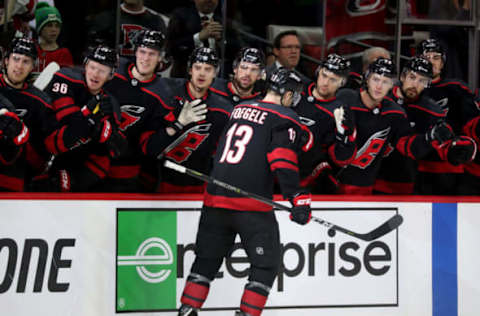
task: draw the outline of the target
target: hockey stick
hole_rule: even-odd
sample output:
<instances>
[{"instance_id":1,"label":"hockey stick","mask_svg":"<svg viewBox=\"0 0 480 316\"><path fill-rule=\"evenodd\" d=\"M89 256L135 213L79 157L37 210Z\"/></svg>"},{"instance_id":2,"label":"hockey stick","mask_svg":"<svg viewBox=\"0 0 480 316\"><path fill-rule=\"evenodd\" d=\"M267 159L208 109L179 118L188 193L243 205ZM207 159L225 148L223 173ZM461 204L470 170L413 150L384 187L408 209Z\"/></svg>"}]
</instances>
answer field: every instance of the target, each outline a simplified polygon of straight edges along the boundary
<instances>
[{"instance_id":1,"label":"hockey stick","mask_svg":"<svg viewBox=\"0 0 480 316\"><path fill-rule=\"evenodd\" d=\"M50 62L43 70L35 80L33 84L38 89L43 91L47 86L50 82L53 76L60 68L59 64L55 62Z\"/></svg>"},{"instance_id":2,"label":"hockey stick","mask_svg":"<svg viewBox=\"0 0 480 316\"><path fill-rule=\"evenodd\" d=\"M291 208L288 207L261 196L254 193L248 192L224 182L211 177L168 160L165 160L164 166L179 172L218 186L243 196L251 198L272 206L275 208L291 212ZM333 236L335 231L338 231L359 239L366 241L371 241L379 238L398 228L403 221L403 216L396 214L381 225L369 232L364 234L355 232L334 224L323 219L312 216L312 220L328 228L328 235Z\"/></svg>"}]
</instances>

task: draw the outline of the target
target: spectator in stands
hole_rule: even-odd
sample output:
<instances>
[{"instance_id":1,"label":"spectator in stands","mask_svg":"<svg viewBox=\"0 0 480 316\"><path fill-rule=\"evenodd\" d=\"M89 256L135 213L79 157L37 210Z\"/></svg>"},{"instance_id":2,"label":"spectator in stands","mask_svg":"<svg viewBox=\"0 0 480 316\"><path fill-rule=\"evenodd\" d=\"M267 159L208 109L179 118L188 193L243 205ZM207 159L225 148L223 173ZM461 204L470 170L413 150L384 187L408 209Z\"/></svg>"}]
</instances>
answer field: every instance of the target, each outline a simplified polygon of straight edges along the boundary
<instances>
[{"instance_id":1,"label":"spectator in stands","mask_svg":"<svg viewBox=\"0 0 480 316\"><path fill-rule=\"evenodd\" d=\"M121 56L134 56L134 47L131 42L130 33L145 28L156 31L166 32L166 25L161 15L145 6L143 0L123 0L120 6L120 48L119 52ZM99 43L105 44L111 47L115 45L116 16L114 11L108 10L97 15L93 20L88 27L89 39L89 46L94 46Z\"/></svg>"},{"instance_id":2,"label":"spectator in stands","mask_svg":"<svg viewBox=\"0 0 480 316\"><path fill-rule=\"evenodd\" d=\"M73 66L73 61L72 56L68 48L60 47L57 41L59 35L60 35L62 24L62 19L58 9L49 5L47 2L40 2L37 6L35 11L36 29L38 37L38 43L37 47L38 53L38 59L36 71L40 72L52 61L57 62L62 67Z\"/></svg>"},{"instance_id":3,"label":"spectator in stands","mask_svg":"<svg viewBox=\"0 0 480 316\"><path fill-rule=\"evenodd\" d=\"M362 55L362 73L365 73L371 63L372 63L380 57L388 59L392 59L389 51L382 47L372 47L365 50ZM363 81L363 77L361 74L352 71L349 74L345 88L353 89L357 89L361 87Z\"/></svg>"},{"instance_id":4,"label":"spectator in stands","mask_svg":"<svg viewBox=\"0 0 480 316\"><path fill-rule=\"evenodd\" d=\"M12 38L13 38L16 32L20 32L23 35L28 35L30 32L28 22L34 18L33 11L38 0L5 0L0 2L0 32L4 32L0 38L0 45L4 47L8 47ZM3 29L7 26L7 32Z\"/></svg>"},{"instance_id":5,"label":"spectator in stands","mask_svg":"<svg viewBox=\"0 0 480 316\"><path fill-rule=\"evenodd\" d=\"M266 68L267 78L273 73L273 71L279 68L285 68L291 70L295 70L300 76L304 84L309 83L311 80L297 70L296 69L299 63L302 46L299 39L298 33L294 30L290 30L279 33L275 38L273 45L273 52L276 58L275 62L270 66Z\"/></svg>"},{"instance_id":6,"label":"spectator in stands","mask_svg":"<svg viewBox=\"0 0 480 316\"><path fill-rule=\"evenodd\" d=\"M171 77L186 77L187 73L187 59L196 47L208 47L216 50L218 55L217 47L222 36L223 28L221 21L221 17L215 14L216 9L218 4L218 0L194 0L194 4L186 7L181 7L173 11L168 27L167 36L167 54L173 58L173 64L171 72Z\"/></svg>"}]
</instances>

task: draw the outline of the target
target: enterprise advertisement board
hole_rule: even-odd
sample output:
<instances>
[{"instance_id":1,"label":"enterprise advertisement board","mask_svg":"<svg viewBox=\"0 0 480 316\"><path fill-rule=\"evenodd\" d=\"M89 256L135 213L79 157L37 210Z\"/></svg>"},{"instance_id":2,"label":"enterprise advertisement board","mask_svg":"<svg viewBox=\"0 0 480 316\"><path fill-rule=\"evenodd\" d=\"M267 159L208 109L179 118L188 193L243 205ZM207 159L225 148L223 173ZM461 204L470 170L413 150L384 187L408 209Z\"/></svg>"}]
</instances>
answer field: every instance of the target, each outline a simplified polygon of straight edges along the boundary
<instances>
[{"instance_id":1,"label":"enterprise advertisement board","mask_svg":"<svg viewBox=\"0 0 480 316\"><path fill-rule=\"evenodd\" d=\"M201 201L17 200L0 200L0 311L13 315L111 315L127 313L137 315L175 315L186 278L194 258L194 246L201 205ZM366 242L338 232L332 237L325 227L313 222L303 227L291 222L286 212L276 212L281 234L282 265L272 289L263 315L305 315L432 316L473 315L480 308L477 298L480 291L475 281L479 276L475 264L480 258L475 246L480 236L477 229L480 219L476 211L478 204L452 204L373 202L313 202L314 215L357 232L368 232L395 214L401 214L405 219L400 228L374 241ZM231 315L238 306L248 275L248 260L238 238L231 255L224 263L211 286L210 294L200 315Z\"/></svg>"}]
</instances>

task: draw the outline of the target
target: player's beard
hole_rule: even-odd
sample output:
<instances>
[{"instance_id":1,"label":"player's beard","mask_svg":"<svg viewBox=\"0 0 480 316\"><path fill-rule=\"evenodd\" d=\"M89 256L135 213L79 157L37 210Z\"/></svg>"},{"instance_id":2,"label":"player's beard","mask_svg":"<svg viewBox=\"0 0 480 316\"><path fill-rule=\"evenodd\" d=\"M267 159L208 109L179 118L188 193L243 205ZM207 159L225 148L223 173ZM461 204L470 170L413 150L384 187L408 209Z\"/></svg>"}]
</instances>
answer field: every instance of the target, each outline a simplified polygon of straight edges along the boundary
<instances>
[{"instance_id":1,"label":"player's beard","mask_svg":"<svg viewBox=\"0 0 480 316\"><path fill-rule=\"evenodd\" d=\"M239 94L244 95L250 94L251 90L252 91L254 84L255 83L252 83L246 87L242 85L241 81L236 78L235 77L232 83Z\"/></svg>"},{"instance_id":2,"label":"player's beard","mask_svg":"<svg viewBox=\"0 0 480 316\"><path fill-rule=\"evenodd\" d=\"M404 95L406 99L410 100L414 100L418 99L419 95L420 94L416 88L412 87L410 88L405 89L407 90L402 90L402 94Z\"/></svg>"}]
</instances>

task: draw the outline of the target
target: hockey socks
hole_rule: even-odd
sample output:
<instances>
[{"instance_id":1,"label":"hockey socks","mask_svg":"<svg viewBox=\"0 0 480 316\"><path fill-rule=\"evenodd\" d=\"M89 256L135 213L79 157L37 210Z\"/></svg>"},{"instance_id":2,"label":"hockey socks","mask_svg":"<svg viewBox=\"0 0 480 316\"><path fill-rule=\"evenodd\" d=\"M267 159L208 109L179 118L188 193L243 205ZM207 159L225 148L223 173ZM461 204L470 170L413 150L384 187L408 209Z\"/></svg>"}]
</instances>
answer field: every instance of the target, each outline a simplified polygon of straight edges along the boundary
<instances>
[{"instance_id":1,"label":"hockey socks","mask_svg":"<svg viewBox=\"0 0 480 316\"><path fill-rule=\"evenodd\" d=\"M244 313L248 315L255 316L260 316L266 303L270 289L269 287L261 283L252 281L248 283L245 288L241 301L240 310Z\"/></svg>"},{"instance_id":2,"label":"hockey socks","mask_svg":"<svg viewBox=\"0 0 480 316\"><path fill-rule=\"evenodd\" d=\"M198 274L191 273L188 277L181 299L181 303L187 305L191 306L197 309L201 308L207 297L209 292L210 280L203 276Z\"/></svg>"}]
</instances>

